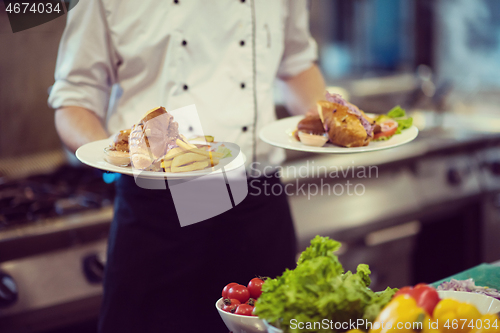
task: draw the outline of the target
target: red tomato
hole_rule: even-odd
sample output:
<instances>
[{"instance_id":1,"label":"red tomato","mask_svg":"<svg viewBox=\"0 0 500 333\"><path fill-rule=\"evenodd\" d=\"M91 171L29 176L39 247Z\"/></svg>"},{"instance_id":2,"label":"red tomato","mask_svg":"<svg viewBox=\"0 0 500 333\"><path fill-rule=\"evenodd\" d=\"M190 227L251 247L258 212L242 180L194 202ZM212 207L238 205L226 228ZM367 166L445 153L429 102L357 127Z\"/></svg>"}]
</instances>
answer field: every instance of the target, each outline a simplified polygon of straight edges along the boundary
<instances>
[{"instance_id":1,"label":"red tomato","mask_svg":"<svg viewBox=\"0 0 500 333\"><path fill-rule=\"evenodd\" d=\"M228 297L227 294L228 290L234 285L238 285L238 283L233 283L235 282L231 283L230 283L225 286L222 291L222 296L223 298L227 298Z\"/></svg>"},{"instance_id":2,"label":"red tomato","mask_svg":"<svg viewBox=\"0 0 500 333\"><path fill-rule=\"evenodd\" d=\"M238 300L234 299L227 299L227 298L223 300L224 304L222 308L223 311L229 312L233 312L235 311L231 311L236 308L240 303Z\"/></svg>"},{"instance_id":3,"label":"red tomato","mask_svg":"<svg viewBox=\"0 0 500 333\"><path fill-rule=\"evenodd\" d=\"M407 295L411 294L412 288L413 287L406 286L402 288L401 288L394 294L393 298L395 298L400 295L409 294Z\"/></svg>"},{"instance_id":4,"label":"red tomato","mask_svg":"<svg viewBox=\"0 0 500 333\"><path fill-rule=\"evenodd\" d=\"M434 309L439 302L440 298L438 292L433 288L425 284L418 284L413 288L412 295L417 301L417 305L425 310L428 314L432 315Z\"/></svg>"},{"instance_id":5,"label":"red tomato","mask_svg":"<svg viewBox=\"0 0 500 333\"><path fill-rule=\"evenodd\" d=\"M250 299L244 304L252 305L250 306L255 306L255 305L257 301L257 299L252 298L248 298Z\"/></svg>"},{"instance_id":6,"label":"red tomato","mask_svg":"<svg viewBox=\"0 0 500 333\"><path fill-rule=\"evenodd\" d=\"M394 297L401 295L408 295L415 299L417 303L418 307L423 309L430 315L432 315L433 311L437 304L440 300L439 295L436 290L432 287L422 283L417 285L414 287L402 287L399 291L395 293Z\"/></svg>"},{"instance_id":7,"label":"red tomato","mask_svg":"<svg viewBox=\"0 0 500 333\"><path fill-rule=\"evenodd\" d=\"M229 289L227 293L227 297L231 299L235 299L239 300L242 304L246 302L249 298L249 292L247 288L245 286L241 285L234 285L229 288Z\"/></svg>"},{"instance_id":8,"label":"red tomato","mask_svg":"<svg viewBox=\"0 0 500 333\"><path fill-rule=\"evenodd\" d=\"M237 306L235 313L236 314L248 316L251 316L253 312L254 307L247 304L241 304Z\"/></svg>"},{"instance_id":9,"label":"red tomato","mask_svg":"<svg viewBox=\"0 0 500 333\"><path fill-rule=\"evenodd\" d=\"M260 296L262 292L261 289L264 282L262 279L258 278L253 278L248 284L247 288L250 294L250 297L256 299Z\"/></svg>"},{"instance_id":10,"label":"red tomato","mask_svg":"<svg viewBox=\"0 0 500 333\"><path fill-rule=\"evenodd\" d=\"M399 124L395 121L385 121L385 122L381 124L382 130L384 131L374 134L373 140L383 137L390 137L394 135L397 130Z\"/></svg>"}]
</instances>

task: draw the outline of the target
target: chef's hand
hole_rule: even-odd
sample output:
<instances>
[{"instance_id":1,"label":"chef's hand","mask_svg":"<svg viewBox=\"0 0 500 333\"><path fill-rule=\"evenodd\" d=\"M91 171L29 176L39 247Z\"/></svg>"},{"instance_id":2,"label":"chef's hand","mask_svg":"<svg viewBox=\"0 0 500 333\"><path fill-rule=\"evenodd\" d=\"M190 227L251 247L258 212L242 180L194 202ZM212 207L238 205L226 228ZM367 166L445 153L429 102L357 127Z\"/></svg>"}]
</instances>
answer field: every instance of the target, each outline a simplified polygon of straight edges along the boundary
<instances>
[{"instance_id":1,"label":"chef's hand","mask_svg":"<svg viewBox=\"0 0 500 333\"><path fill-rule=\"evenodd\" d=\"M74 153L80 146L90 142L108 138L108 134L104 127L101 119L93 112L85 108L74 106L61 107L55 111L55 123L57 131L63 143Z\"/></svg>"},{"instance_id":2,"label":"chef's hand","mask_svg":"<svg viewBox=\"0 0 500 333\"><path fill-rule=\"evenodd\" d=\"M295 76L283 79L286 87L285 94L286 106L290 113L294 115L313 114L317 114L316 101L326 98L325 97L326 86L322 75L316 64L315 64L308 69Z\"/></svg>"}]
</instances>

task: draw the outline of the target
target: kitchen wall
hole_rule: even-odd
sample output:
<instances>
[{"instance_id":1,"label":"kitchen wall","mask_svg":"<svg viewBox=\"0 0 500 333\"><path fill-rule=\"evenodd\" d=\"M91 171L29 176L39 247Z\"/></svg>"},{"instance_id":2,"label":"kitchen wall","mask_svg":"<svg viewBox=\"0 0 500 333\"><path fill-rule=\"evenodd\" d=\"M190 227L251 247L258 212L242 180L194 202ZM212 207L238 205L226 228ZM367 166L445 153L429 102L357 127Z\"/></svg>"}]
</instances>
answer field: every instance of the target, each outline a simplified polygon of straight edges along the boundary
<instances>
[{"instance_id":1,"label":"kitchen wall","mask_svg":"<svg viewBox=\"0 0 500 333\"><path fill-rule=\"evenodd\" d=\"M57 149L61 147L54 125L53 110L47 105L48 89L54 82L54 71L59 41L65 25L66 15L42 25L13 34L8 19L3 2L0 2L0 158L12 157Z\"/></svg>"}]
</instances>

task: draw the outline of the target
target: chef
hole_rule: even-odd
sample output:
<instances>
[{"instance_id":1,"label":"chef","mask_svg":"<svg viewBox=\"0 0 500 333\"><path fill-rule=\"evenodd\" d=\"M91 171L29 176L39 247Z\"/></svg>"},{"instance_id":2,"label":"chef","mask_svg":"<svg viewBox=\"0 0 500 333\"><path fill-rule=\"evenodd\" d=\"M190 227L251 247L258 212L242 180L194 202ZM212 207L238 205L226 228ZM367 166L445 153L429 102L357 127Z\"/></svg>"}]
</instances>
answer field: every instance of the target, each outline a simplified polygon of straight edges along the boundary
<instances>
[{"instance_id":1,"label":"chef","mask_svg":"<svg viewBox=\"0 0 500 333\"><path fill-rule=\"evenodd\" d=\"M284 154L259 140L258 133L263 126L275 120L273 87L276 77L283 82L288 109L295 114L306 113L322 97L325 89L321 73L316 65L317 47L309 32L307 2L302 0L169 0L163 1L89 0L80 2L68 13L67 24L60 43L53 87L48 102L55 110L56 128L64 144L73 151L85 143L107 138L120 130L129 128L141 118L146 111L158 106L171 110L195 104L205 134L215 135L216 140L237 143L246 157L249 170L283 162ZM214 307L223 286L230 282L246 283L257 275L273 277L294 266L295 235L286 195L258 196L250 194L237 206L216 217L184 227L180 226L169 190L147 190L136 185L133 177L121 176L116 186L115 213L110 232L103 298L99 327L99 332L226 332L225 328ZM273 175L261 176L268 186L279 184L279 178Z\"/></svg>"}]
</instances>

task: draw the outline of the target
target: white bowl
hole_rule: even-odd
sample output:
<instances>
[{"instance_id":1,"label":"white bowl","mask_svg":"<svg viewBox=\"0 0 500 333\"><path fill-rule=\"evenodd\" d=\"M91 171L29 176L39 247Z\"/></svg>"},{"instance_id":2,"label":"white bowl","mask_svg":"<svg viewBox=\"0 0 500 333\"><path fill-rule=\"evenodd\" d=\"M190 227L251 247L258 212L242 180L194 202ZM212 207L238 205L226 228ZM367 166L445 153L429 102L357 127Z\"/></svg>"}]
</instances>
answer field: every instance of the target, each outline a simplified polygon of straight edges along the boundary
<instances>
[{"instance_id":1,"label":"white bowl","mask_svg":"<svg viewBox=\"0 0 500 333\"><path fill-rule=\"evenodd\" d=\"M281 329L277 328L274 326L270 324L266 321L264 319L264 322L267 328L267 332L270 333L283 333L283 331Z\"/></svg>"},{"instance_id":2,"label":"white bowl","mask_svg":"<svg viewBox=\"0 0 500 333\"><path fill-rule=\"evenodd\" d=\"M474 305L482 314L490 313L494 314L500 312L500 301L492 297L481 294L469 292L459 291L438 291L439 296L442 298L449 298L454 299L461 302L467 302Z\"/></svg>"},{"instance_id":3,"label":"white bowl","mask_svg":"<svg viewBox=\"0 0 500 333\"><path fill-rule=\"evenodd\" d=\"M220 298L215 305L219 314L227 327L231 332L236 333L253 333L268 332L266 326L262 320L255 316L247 316L239 315L223 311L222 309L223 303L223 298Z\"/></svg>"},{"instance_id":4,"label":"white bowl","mask_svg":"<svg viewBox=\"0 0 500 333\"><path fill-rule=\"evenodd\" d=\"M489 313L494 314L500 312L500 301L492 297L480 294L468 292L458 291L438 291L439 296L443 299L448 298L454 299L461 302L467 302L474 305L483 315ZM282 329L279 329L264 321L269 333L283 333Z\"/></svg>"}]
</instances>

